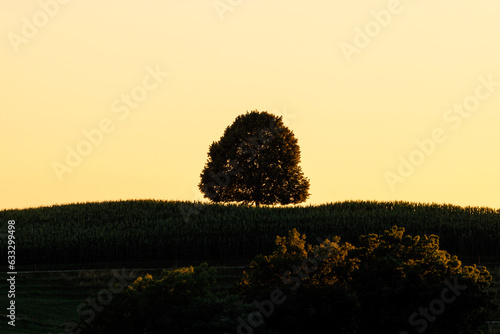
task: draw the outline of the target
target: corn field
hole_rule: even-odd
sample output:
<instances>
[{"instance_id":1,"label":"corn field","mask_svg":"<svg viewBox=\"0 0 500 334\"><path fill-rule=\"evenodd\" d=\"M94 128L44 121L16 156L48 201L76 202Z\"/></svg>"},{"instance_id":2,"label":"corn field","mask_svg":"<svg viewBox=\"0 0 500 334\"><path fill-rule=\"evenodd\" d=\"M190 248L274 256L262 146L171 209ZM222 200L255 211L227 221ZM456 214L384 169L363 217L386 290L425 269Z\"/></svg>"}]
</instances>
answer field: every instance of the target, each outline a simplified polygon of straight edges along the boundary
<instances>
[{"instance_id":1,"label":"corn field","mask_svg":"<svg viewBox=\"0 0 500 334\"><path fill-rule=\"evenodd\" d=\"M345 241L355 243L360 235L370 233L380 233L394 225L405 227L407 232L412 235L437 234L440 238L440 248L460 257L471 258L500 257L500 210L485 208L401 202L341 202L316 206L278 207L259 207L168 201L142 200L111 202L74 204L18 210L0 210L3 231L7 231L7 220L16 220L16 262L20 265L154 262L162 263L216 261L220 264L237 262L247 264L256 254L272 252L276 235L284 235L293 228L306 235L311 243L329 236L338 235ZM1 238L2 249L6 249L6 238ZM2 265L6 264L6 257L2 257Z\"/></svg>"}]
</instances>

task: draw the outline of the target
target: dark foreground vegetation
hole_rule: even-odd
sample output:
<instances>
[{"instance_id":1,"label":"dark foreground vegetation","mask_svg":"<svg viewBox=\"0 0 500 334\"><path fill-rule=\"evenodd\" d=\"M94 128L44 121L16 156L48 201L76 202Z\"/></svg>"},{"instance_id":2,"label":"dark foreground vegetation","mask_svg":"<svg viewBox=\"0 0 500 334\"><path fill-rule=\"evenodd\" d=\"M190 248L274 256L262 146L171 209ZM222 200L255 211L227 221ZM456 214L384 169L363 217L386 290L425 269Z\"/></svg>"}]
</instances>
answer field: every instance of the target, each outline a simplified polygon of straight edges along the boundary
<instances>
[{"instance_id":1,"label":"dark foreground vegetation","mask_svg":"<svg viewBox=\"0 0 500 334\"><path fill-rule=\"evenodd\" d=\"M404 229L395 226L381 235L372 234L361 236L357 246L344 242L336 236L314 245L306 243L306 237L293 230L285 237L277 237L275 251L268 256L258 255L233 290L217 290L215 269L204 265L165 271L156 278L149 275L137 278L124 292L97 314L88 314L73 325L83 329L82 333L149 333L265 333L269 334L358 333L427 333L431 334L476 333L488 320L498 316L498 298L489 289L493 282L492 275L484 268L479 269L474 266L463 266L457 257L439 249L437 236L416 236L404 235Z\"/></svg>"},{"instance_id":2,"label":"dark foreground vegetation","mask_svg":"<svg viewBox=\"0 0 500 334\"><path fill-rule=\"evenodd\" d=\"M451 253L477 262L478 258L500 257L500 210L482 208L400 202L348 202L302 207L260 207L169 201L143 200L63 205L19 210L0 210L0 220L6 224L8 220L16 220L16 261L19 266L46 266L56 269L67 263L81 267L86 264L111 263L115 268L117 263L158 262L168 265L178 263L199 263L203 261L220 264L247 263L258 254L272 252L276 235L284 235L294 227L307 235L309 242L332 235L340 236L344 241L355 242L361 234L380 233L394 225L406 228L406 232L414 235L435 234L440 236L440 247ZM7 239L2 237L0 244L4 247ZM1 257L1 264L6 265L6 257Z\"/></svg>"},{"instance_id":3,"label":"dark foreground vegetation","mask_svg":"<svg viewBox=\"0 0 500 334\"><path fill-rule=\"evenodd\" d=\"M7 326L5 316L0 328L1 333L203 333L377 333L494 333L486 321L500 321L499 309L500 253L500 210L397 202L348 202L306 207L260 207L145 200L76 204L20 210L0 210L0 221L16 220L16 267L20 272L16 283L17 327ZM27 273L23 270L74 268L167 268L177 264L179 269L132 272L128 270L121 274L127 285L113 286L117 276L108 270L77 273ZM213 265L237 263L247 268L245 273L228 274L227 268L216 269L206 264L191 268L205 261ZM495 267L469 266L463 264L478 263L480 257L483 265L486 258L494 258ZM6 238L0 238L0 245L6 250ZM5 279L0 288L7 291Z\"/></svg>"}]
</instances>

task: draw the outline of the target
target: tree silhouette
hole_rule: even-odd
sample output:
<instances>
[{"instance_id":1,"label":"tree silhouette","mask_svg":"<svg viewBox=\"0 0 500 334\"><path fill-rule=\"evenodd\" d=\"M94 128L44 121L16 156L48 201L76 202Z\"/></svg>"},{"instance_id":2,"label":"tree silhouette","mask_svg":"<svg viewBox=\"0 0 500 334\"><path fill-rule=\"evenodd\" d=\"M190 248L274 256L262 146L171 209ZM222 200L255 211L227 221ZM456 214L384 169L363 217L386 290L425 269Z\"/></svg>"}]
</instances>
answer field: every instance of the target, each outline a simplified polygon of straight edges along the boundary
<instances>
[{"instance_id":1,"label":"tree silhouette","mask_svg":"<svg viewBox=\"0 0 500 334\"><path fill-rule=\"evenodd\" d=\"M201 174L201 181L198 186L204 196L214 202L233 202L254 203L257 207L261 204L292 204L304 202L309 196L309 180L305 178L300 166L300 150L298 142L293 133L283 123L282 118L266 112L259 112L255 110L239 116L235 120L232 125L228 126L220 140L209 145L208 160Z\"/></svg>"}]
</instances>

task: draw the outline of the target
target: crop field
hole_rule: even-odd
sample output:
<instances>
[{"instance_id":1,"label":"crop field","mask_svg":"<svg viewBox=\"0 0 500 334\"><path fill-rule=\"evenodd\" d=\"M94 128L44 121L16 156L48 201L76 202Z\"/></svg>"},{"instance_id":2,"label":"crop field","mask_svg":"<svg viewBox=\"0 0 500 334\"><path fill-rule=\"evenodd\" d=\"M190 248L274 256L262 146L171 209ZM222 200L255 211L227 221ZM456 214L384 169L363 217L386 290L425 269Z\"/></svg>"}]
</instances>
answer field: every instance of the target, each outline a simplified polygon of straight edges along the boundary
<instances>
[{"instance_id":1,"label":"crop field","mask_svg":"<svg viewBox=\"0 0 500 334\"><path fill-rule=\"evenodd\" d=\"M440 248L458 256L464 263L485 263L498 282L500 278L500 210L481 208L399 202L346 202L304 207L260 207L195 203L191 202L142 200L76 204L18 210L0 210L0 219L6 226L7 220L15 220L16 266L19 272L16 281L17 325L15 329L6 325L5 315L0 329L1 333L63 333L65 324L78 318L77 307L107 286L113 275L111 268L143 268L130 270L133 278L148 273L155 275L163 268L197 265L205 261L217 266L240 266L236 268L224 267L218 270L218 285L220 289L233 289L246 265L258 254L269 254L274 248L276 235L286 235L293 227L305 234L311 243L318 243L317 239L338 235L345 241L356 243L360 234L380 233L394 225L405 227L407 232L414 235L437 234L440 238ZM493 326L485 324L482 332L497 333ZM498 300L499 286L491 286L491 292ZM0 284L0 290L7 291L7 284L4 278ZM2 249L6 249L6 237L1 237ZM46 270L67 270L63 272L46 272ZM6 267L6 256L1 261Z\"/></svg>"},{"instance_id":2,"label":"crop field","mask_svg":"<svg viewBox=\"0 0 500 334\"><path fill-rule=\"evenodd\" d=\"M434 234L440 236L440 248L476 263L491 258L500 258L500 210L485 208L399 202L345 202L303 207L258 207L171 201L138 200L128 201L74 204L18 210L0 210L0 221L6 226L8 220L16 220L16 265L24 270L74 268L91 268L146 263L165 267L205 261L216 264L246 264L257 254L268 253L273 249L276 235L284 235L293 228L307 235L311 242L318 238L338 235L345 241L355 243L359 235L370 233L380 233L394 225L405 227L407 233L415 235ZM1 246L5 250L6 238L1 238ZM6 266L6 258L2 257L1 264Z\"/></svg>"}]
</instances>

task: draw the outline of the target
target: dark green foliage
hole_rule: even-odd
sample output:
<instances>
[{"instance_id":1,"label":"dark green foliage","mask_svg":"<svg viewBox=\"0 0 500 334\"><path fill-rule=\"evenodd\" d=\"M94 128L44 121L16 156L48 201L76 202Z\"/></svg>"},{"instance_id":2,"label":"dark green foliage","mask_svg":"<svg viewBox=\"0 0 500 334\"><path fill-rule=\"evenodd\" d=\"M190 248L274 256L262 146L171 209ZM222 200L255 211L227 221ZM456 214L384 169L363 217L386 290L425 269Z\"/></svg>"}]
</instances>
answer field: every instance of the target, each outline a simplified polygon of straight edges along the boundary
<instances>
[{"instance_id":1,"label":"dark green foliage","mask_svg":"<svg viewBox=\"0 0 500 334\"><path fill-rule=\"evenodd\" d=\"M305 178L299 165L300 161L300 150L298 142L293 133L282 123L282 117L278 117L266 112L253 111L237 117L232 125L226 128L224 134L218 142L213 142L210 146L208 154L208 161L201 174L201 181L198 187L205 197L214 202L237 202L261 204L292 204L304 202L309 196L309 180Z\"/></svg>"},{"instance_id":2,"label":"dark green foliage","mask_svg":"<svg viewBox=\"0 0 500 334\"><path fill-rule=\"evenodd\" d=\"M181 268L162 272L161 278L155 279L149 275L139 278L123 293L115 300L100 312L96 314L96 318L83 328L82 334L106 334L110 333L131 334L142 333L140 334L180 333L192 334L201 333L215 333L220 334L226 331L232 331L236 326L236 319L241 315L250 311L251 306L240 303L238 296L214 291L215 283L215 268L208 267L205 263L197 267Z\"/></svg>"},{"instance_id":3,"label":"dark green foliage","mask_svg":"<svg viewBox=\"0 0 500 334\"><path fill-rule=\"evenodd\" d=\"M404 236L404 229L394 226L380 235L372 234L361 236L356 246L341 241L337 235L315 245L307 244L305 235L301 235L295 230L289 231L288 237L276 237L276 250L268 256L260 255L250 264L250 270L245 273L239 284L240 295L215 289L215 269L208 267L206 263L200 266L164 271L157 280L149 275L139 278L97 316L81 334L102 333L231 333L279 334L352 333L365 334L400 333L471 333L487 320L488 311L493 305L485 289L491 285L492 277L485 268L479 269L475 266L462 266L458 259L439 249L439 238L435 236ZM432 309L434 301L448 299L444 309L431 316L435 319L427 320L417 313L424 309ZM279 298L271 297L277 289L281 292ZM408 320L416 313L418 322Z\"/></svg>"},{"instance_id":4,"label":"dark green foliage","mask_svg":"<svg viewBox=\"0 0 500 334\"><path fill-rule=\"evenodd\" d=\"M487 310L492 307L491 298L486 291L493 279L485 268L479 269L475 266L462 266L460 261L439 248L439 238L435 236L404 236L404 229L395 226L380 235L373 234L361 236L357 247L347 243L342 244L337 236L316 246L305 243L305 236L301 236L296 230L290 231L287 238L277 238L277 249L269 256L259 255L251 264L240 285L245 297L262 299L273 289L277 287L287 292L287 302L270 317L267 327L283 333L316 333L318 328L329 328L332 333L401 333L399 331L437 333L457 333L461 330L473 330L486 322L488 314ZM441 298L454 299L446 304L444 310L431 315L433 321L423 321L424 316L418 313L423 308L434 308ZM449 286L458 287L456 295ZM326 325L330 320L330 327L322 327L318 324ZM413 313L413 321L409 320Z\"/></svg>"},{"instance_id":5,"label":"dark green foliage","mask_svg":"<svg viewBox=\"0 0 500 334\"><path fill-rule=\"evenodd\" d=\"M264 325L255 328L254 334L314 334L318 333L341 334L362 333L353 331L357 326L359 319L357 315L357 304L356 297L342 287L332 286L327 286L323 287L302 287L292 293L288 293L286 301L281 305L275 307L273 314L266 321Z\"/></svg>"},{"instance_id":6,"label":"dark green foliage","mask_svg":"<svg viewBox=\"0 0 500 334\"><path fill-rule=\"evenodd\" d=\"M307 235L309 243L333 235L341 236L343 241L356 242L361 234L380 233L394 225L402 226L412 235L439 234L441 247L465 260L477 262L478 257L500 257L500 210L443 205L400 202L348 202L302 207L260 207L182 202L143 200L63 205L20 210L0 210L0 221L4 222L4 232L9 219L16 219L16 261L22 266L47 264L52 268L60 268L62 264L75 264L79 270L83 264L92 264L91 268L118 262L129 267L138 262L163 262L154 266L170 267L177 261L183 265L204 261L245 264L258 254L268 254L274 250L275 235L286 235L287 231L297 227ZM0 246L6 250L6 238L0 238ZM8 257L0 257L0 264L5 265Z\"/></svg>"}]
</instances>

